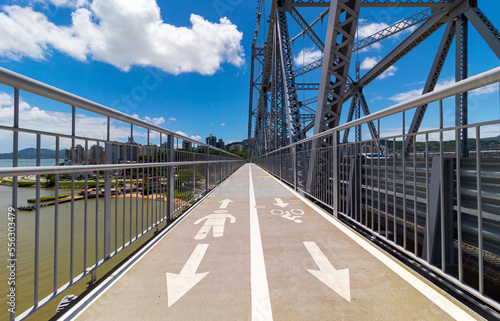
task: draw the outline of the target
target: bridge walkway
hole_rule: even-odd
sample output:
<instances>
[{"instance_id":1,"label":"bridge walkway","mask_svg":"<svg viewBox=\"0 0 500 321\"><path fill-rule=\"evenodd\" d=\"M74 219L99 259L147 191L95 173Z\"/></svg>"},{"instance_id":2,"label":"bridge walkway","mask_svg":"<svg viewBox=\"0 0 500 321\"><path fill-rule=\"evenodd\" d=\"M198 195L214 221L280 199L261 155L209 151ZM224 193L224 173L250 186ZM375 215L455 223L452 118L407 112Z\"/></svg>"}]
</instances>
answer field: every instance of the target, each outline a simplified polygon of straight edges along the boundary
<instances>
[{"instance_id":1,"label":"bridge walkway","mask_svg":"<svg viewBox=\"0 0 500 321\"><path fill-rule=\"evenodd\" d=\"M306 200L253 164L247 164L241 168L166 232L156 241L117 271L77 305L64 315L63 319L92 320L336 320L473 320L479 317L445 293L393 259L332 217Z\"/></svg>"}]
</instances>

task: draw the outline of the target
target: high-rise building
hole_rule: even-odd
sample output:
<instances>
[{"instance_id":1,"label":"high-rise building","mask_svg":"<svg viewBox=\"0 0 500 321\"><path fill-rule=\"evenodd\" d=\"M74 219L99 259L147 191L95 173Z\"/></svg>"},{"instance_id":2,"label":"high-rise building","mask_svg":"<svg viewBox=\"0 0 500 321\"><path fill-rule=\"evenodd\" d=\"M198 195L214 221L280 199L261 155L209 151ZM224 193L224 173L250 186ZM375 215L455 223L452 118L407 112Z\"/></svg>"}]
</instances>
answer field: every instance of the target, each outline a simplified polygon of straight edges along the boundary
<instances>
[{"instance_id":1,"label":"high-rise building","mask_svg":"<svg viewBox=\"0 0 500 321\"><path fill-rule=\"evenodd\" d=\"M223 140L221 139L219 139L216 144L215 146L218 148L223 149L225 148L225 145Z\"/></svg>"},{"instance_id":2,"label":"high-rise building","mask_svg":"<svg viewBox=\"0 0 500 321\"><path fill-rule=\"evenodd\" d=\"M94 146L91 146L89 154L90 154L90 161L96 164L104 164L105 162L105 152L104 147L96 145L92 145Z\"/></svg>"},{"instance_id":3,"label":"high-rise building","mask_svg":"<svg viewBox=\"0 0 500 321\"><path fill-rule=\"evenodd\" d=\"M192 143L189 141L183 141L182 146L183 146L182 149L184 150L188 150L188 151L192 150Z\"/></svg>"},{"instance_id":4,"label":"high-rise building","mask_svg":"<svg viewBox=\"0 0 500 321\"><path fill-rule=\"evenodd\" d=\"M213 146L216 146L217 140L216 136L213 136L211 133L210 136L206 138L206 144Z\"/></svg>"},{"instance_id":5,"label":"high-rise building","mask_svg":"<svg viewBox=\"0 0 500 321\"><path fill-rule=\"evenodd\" d=\"M105 153L105 155L110 157L110 161L112 164L116 164L119 162L120 156L120 147L118 144L114 143L110 144L106 144Z\"/></svg>"},{"instance_id":6,"label":"high-rise building","mask_svg":"<svg viewBox=\"0 0 500 321\"><path fill-rule=\"evenodd\" d=\"M128 139L127 144L123 145L120 146L120 160L123 162L132 161L136 161L138 157L139 151L138 144L134 141L132 137L128 137Z\"/></svg>"},{"instance_id":7,"label":"high-rise building","mask_svg":"<svg viewBox=\"0 0 500 321\"><path fill-rule=\"evenodd\" d=\"M80 145L77 145L73 148L66 149L65 158L73 164L82 164L86 160L84 148Z\"/></svg>"}]
</instances>

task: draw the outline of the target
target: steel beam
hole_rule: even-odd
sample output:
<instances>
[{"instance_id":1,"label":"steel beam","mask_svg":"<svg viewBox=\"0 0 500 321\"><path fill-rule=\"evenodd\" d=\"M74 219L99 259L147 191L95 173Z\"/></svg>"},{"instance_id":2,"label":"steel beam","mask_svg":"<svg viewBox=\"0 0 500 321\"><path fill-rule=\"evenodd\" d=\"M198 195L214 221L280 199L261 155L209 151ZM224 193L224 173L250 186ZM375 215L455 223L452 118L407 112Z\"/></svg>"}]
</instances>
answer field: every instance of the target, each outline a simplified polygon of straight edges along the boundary
<instances>
[{"instance_id":1,"label":"steel beam","mask_svg":"<svg viewBox=\"0 0 500 321\"><path fill-rule=\"evenodd\" d=\"M250 81L249 105L248 131L248 143L247 160L250 160L251 155L253 151L252 148L253 148L252 137L252 122L255 115L254 116L253 107L253 91L255 86L255 82L254 77L255 76L254 71L255 66L254 63L256 59L256 52L255 45L252 44L251 62Z\"/></svg>"},{"instance_id":2,"label":"steel beam","mask_svg":"<svg viewBox=\"0 0 500 321\"><path fill-rule=\"evenodd\" d=\"M362 109L365 116L366 116L370 115L370 111L364 95L361 89L357 93L357 95L361 109ZM377 130L373 122L374 121L368 121L367 123L372 139L376 140L379 139L379 135Z\"/></svg>"},{"instance_id":3,"label":"steel beam","mask_svg":"<svg viewBox=\"0 0 500 321\"><path fill-rule=\"evenodd\" d=\"M321 67L322 65L323 59L321 58L300 68L296 70L295 71L294 73L296 78L304 74Z\"/></svg>"},{"instance_id":4,"label":"steel beam","mask_svg":"<svg viewBox=\"0 0 500 321\"><path fill-rule=\"evenodd\" d=\"M481 10L477 7L472 7L465 11L465 16L471 23L485 41L490 47L500 60L500 33L495 27L487 18Z\"/></svg>"},{"instance_id":5,"label":"steel beam","mask_svg":"<svg viewBox=\"0 0 500 321\"><path fill-rule=\"evenodd\" d=\"M284 102L286 107L288 123L289 143L292 144L306 138L301 127L299 105L293 67L293 61L291 44L289 38L286 10L283 6L278 6L277 11L276 27L278 38L277 44L279 45L279 54L281 62L281 70L283 82L283 90ZM306 179L307 165L304 160L303 154L301 151L303 146L299 145L294 149L297 153L297 183L298 188L303 189L306 183Z\"/></svg>"},{"instance_id":6,"label":"steel beam","mask_svg":"<svg viewBox=\"0 0 500 321\"><path fill-rule=\"evenodd\" d=\"M411 27L420 23L428 19L431 15L432 8L428 8L411 16L405 19L399 21L367 37L356 42L353 47L353 51L360 50L368 46L378 42Z\"/></svg>"},{"instance_id":7,"label":"steel beam","mask_svg":"<svg viewBox=\"0 0 500 321\"><path fill-rule=\"evenodd\" d=\"M447 22L448 10L441 10L440 12L431 17L421 25L391 52L361 78L352 89L347 92L344 98L344 101L348 100L358 88L362 88L375 79L393 65L436 31Z\"/></svg>"},{"instance_id":8,"label":"steel beam","mask_svg":"<svg viewBox=\"0 0 500 321\"><path fill-rule=\"evenodd\" d=\"M468 21L465 15L461 15L456 22L456 28L455 41L456 49L455 72L455 80L458 82L468 78ZM468 125L468 92L455 95L455 121L457 127ZM468 157L468 146L467 142L468 132L467 128L460 129L461 149L462 147L461 153L462 157Z\"/></svg>"},{"instance_id":9,"label":"steel beam","mask_svg":"<svg viewBox=\"0 0 500 321\"><path fill-rule=\"evenodd\" d=\"M305 20L295 8L290 9L290 13L292 17L302 29L304 33L308 35L308 36L323 53L324 49L324 45L322 41L316 34Z\"/></svg>"},{"instance_id":10,"label":"steel beam","mask_svg":"<svg viewBox=\"0 0 500 321\"><path fill-rule=\"evenodd\" d=\"M451 5L447 0L361 0L361 6L366 7L443 7ZM292 3L292 7L329 7L331 1L325 0L294 0Z\"/></svg>"},{"instance_id":11,"label":"steel beam","mask_svg":"<svg viewBox=\"0 0 500 321\"><path fill-rule=\"evenodd\" d=\"M352 98L350 107L346 123L348 123L352 121L353 119L354 113L357 107L357 97L355 94ZM350 131L350 127L344 130L344 134L342 142L342 144L346 144L348 142L348 138Z\"/></svg>"},{"instance_id":12,"label":"steel beam","mask_svg":"<svg viewBox=\"0 0 500 321\"><path fill-rule=\"evenodd\" d=\"M290 143L295 143L303 138L302 131L300 127L298 102L297 95L297 91L294 74L293 73L293 60L290 42L289 39L287 20L285 8L280 6L277 11L277 28L279 52L281 63L281 70L283 77L283 82L285 102L288 118L288 128Z\"/></svg>"},{"instance_id":13,"label":"steel beam","mask_svg":"<svg viewBox=\"0 0 500 321\"><path fill-rule=\"evenodd\" d=\"M450 21L447 25L443 35L427 80L422 93L425 94L434 90L445 62L447 56L453 42L455 35L455 22ZM416 111L409 129L408 134L412 134L418 132L428 105L423 105L418 107ZM411 151L414 140L414 136L408 136L405 141L405 155L408 156Z\"/></svg>"},{"instance_id":14,"label":"steel beam","mask_svg":"<svg viewBox=\"0 0 500 321\"><path fill-rule=\"evenodd\" d=\"M309 24L309 27L313 27L316 23L324 18L329 11L329 9L325 9L313 22ZM289 41L293 42L299 37L304 34L305 31L303 30Z\"/></svg>"},{"instance_id":15,"label":"steel beam","mask_svg":"<svg viewBox=\"0 0 500 321\"><path fill-rule=\"evenodd\" d=\"M340 117L348 75L350 62L358 20L360 5L360 0L350 0L346 1L332 0L330 4L330 13L328 21L328 29L326 39L324 56L320 81L320 84L314 129L314 134L333 128L339 124Z\"/></svg>"},{"instance_id":16,"label":"steel beam","mask_svg":"<svg viewBox=\"0 0 500 321\"><path fill-rule=\"evenodd\" d=\"M319 84L315 83L296 83L296 89L299 90L319 90L320 86Z\"/></svg>"}]
</instances>

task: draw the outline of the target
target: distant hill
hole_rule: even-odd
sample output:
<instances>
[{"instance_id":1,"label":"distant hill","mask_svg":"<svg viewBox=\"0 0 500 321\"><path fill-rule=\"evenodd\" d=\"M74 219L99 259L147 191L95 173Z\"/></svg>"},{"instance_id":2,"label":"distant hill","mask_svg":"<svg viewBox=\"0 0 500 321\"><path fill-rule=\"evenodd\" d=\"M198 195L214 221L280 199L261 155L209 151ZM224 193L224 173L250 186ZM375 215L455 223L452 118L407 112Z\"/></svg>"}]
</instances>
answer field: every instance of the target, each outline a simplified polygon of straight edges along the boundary
<instances>
[{"instance_id":1,"label":"distant hill","mask_svg":"<svg viewBox=\"0 0 500 321\"><path fill-rule=\"evenodd\" d=\"M18 158L21 159L36 159L36 148L25 148L27 149L20 150L18 153ZM40 155L41 159L54 159L55 157L55 150L45 149L41 149L40 151ZM12 159L13 157L13 153L2 153L4 154L0 154L0 159ZM60 150L59 155L60 157L64 157L65 150Z\"/></svg>"},{"instance_id":2,"label":"distant hill","mask_svg":"<svg viewBox=\"0 0 500 321\"><path fill-rule=\"evenodd\" d=\"M246 139L240 142L235 142L226 144L226 149L229 149L229 147L237 144L240 144L246 147L247 147L248 143L248 140Z\"/></svg>"}]
</instances>

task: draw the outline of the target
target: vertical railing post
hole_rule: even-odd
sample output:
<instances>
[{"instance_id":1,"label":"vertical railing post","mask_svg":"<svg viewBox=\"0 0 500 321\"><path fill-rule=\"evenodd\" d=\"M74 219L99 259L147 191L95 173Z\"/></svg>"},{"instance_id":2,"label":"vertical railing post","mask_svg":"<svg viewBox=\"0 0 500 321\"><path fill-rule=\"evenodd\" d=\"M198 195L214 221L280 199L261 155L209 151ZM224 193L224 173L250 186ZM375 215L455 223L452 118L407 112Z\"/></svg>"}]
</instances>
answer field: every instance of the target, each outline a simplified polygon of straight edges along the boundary
<instances>
[{"instance_id":1,"label":"vertical railing post","mask_svg":"<svg viewBox=\"0 0 500 321\"><path fill-rule=\"evenodd\" d=\"M205 170L205 175L206 179L205 180L205 191L208 192L209 190L210 185L209 181L209 177L210 173L209 165L207 162ZM208 144L206 147L206 160L209 161L210 159L210 147Z\"/></svg>"},{"instance_id":2,"label":"vertical railing post","mask_svg":"<svg viewBox=\"0 0 500 321\"><path fill-rule=\"evenodd\" d=\"M111 251L110 252L111 246L111 180L112 180L110 171L104 171L104 227L103 225L104 233L104 259L109 259ZM113 147L110 142L105 142L105 164L112 164L112 155L111 151Z\"/></svg>"},{"instance_id":3,"label":"vertical railing post","mask_svg":"<svg viewBox=\"0 0 500 321\"><path fill-rule=\"evenodd\" d=\"M171 217L173 217L174 205L175 181L174 173L175 173L173 166L168 166L167 169L167 226L171 221ZM175 153L174 138L175 140L174 134L168 134L168 149L167 158L168 156L167 162L171 163L175 161Z\"/></svg>"},{"instance_id":4,"label":"vertical railing post","mask_svg":"<svg viewBox=\"0 0 500 321\"><path fill-rule=\"evenodd\" d=\"M104 247L103 251L104 259L109 259L111 252L111 180L112 180L110 171L104 171L104 227L103 225L104 233ZM107 140L105 144L105 164L112 164L112 150L114 146L110 143L110 118L108 115L107 120Z\"/></svg>"},{"instance_id":5,"label":"vertical railing post","mask_svg":"<svg viewBox=\"0 0 500 321\"><path fill-rule=\"evenodd\" d=\"M296 145L295 145L293 146L292 147L292 164L293 178L293 182L294 190L297 190L297 167L298 169L297 162Z\"/></svg>"},{"instance_id":6,"label":"vertical railing post","mask_svg":"<svg viewBox=\"0 0 500 321\"><path fill-rule=\"evenodd\" d=\"M333 160L332 159L333 167L333 205L332 203L333 209L333 213L334 217L338 217L338 173L339 169L338 158L338 131L336 130L335 129L332 135L333 144L332 148Z\"/></svg>"},{"instance_id":7,"label":"vertical railing post","mask_svg":"<svg viewBox=\"0 0 500 321\"><path fill-rule=\"evenodd\" d=\"M282 180L282 151L280 148L279 155L279 178L281 182Z\"/></svg>"},{"instance_id":8,"label":"vertical railing post","mask_svg":"<svg viewBox=\"0 0 500 321\"><path fill-rule=\"evenodd\" d=\"M21 227L16 224L18 223L17 216L18 190L18 177L13 175L12 182L12 205L9 209L9 219L11 219L14 227L13 235L14 233L14 242L12 242L12 247L9 247L9 251L11 248L13 251L9 253L9 259L12 260L8 263L16 264L17 256L16 252L17 250L17 230ZM19 90L14 88L14 120L13 127L18 130L19 127ZM13 130L13 160L12 167L18 167L18 152L19 134L17 130ZM12 321L14 321L16 316L15 307L15 302L14 305L9 305L10 319ZM16 296L16 283L14 282L10 287L9 293L14 294L14 299Z\"/></svg>"}]
</instances>

